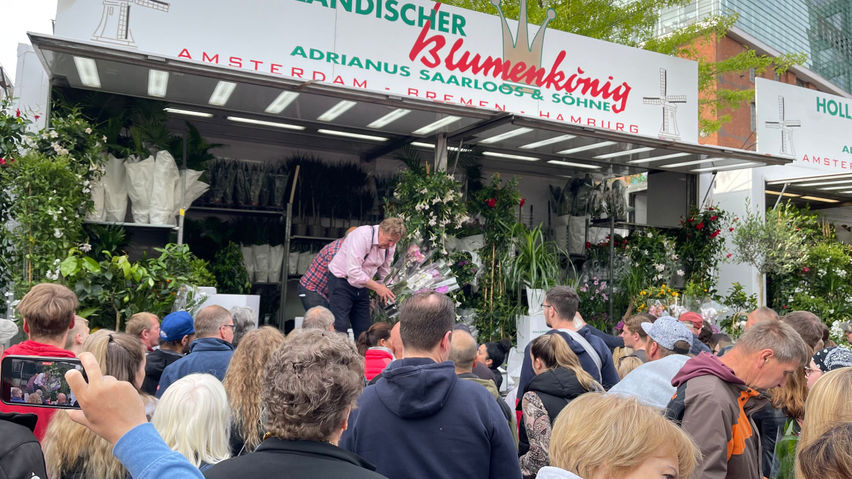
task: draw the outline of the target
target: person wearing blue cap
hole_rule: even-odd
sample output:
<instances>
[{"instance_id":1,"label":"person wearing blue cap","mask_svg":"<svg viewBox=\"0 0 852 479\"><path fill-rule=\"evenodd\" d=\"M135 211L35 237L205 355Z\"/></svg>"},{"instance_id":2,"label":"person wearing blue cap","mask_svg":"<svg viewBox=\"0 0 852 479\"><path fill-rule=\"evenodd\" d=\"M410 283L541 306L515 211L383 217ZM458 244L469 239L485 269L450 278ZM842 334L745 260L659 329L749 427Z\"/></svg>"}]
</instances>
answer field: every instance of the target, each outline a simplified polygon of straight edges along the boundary
<instances>
[{"instance_id":1,"label":"person wearing blue cap","mask_svg":"<svg viewBox=\"0 0 852 479\"><path fill-rule=\"evenodd\" d=\"M160 328L160 347L146 355L146 375L141 390L147 394L155 395L163 370L170 364L181 358L189 351L189 347L195 333L192 316L187 311L176 311L165 316Z\"/></svg>"}]
</instances>

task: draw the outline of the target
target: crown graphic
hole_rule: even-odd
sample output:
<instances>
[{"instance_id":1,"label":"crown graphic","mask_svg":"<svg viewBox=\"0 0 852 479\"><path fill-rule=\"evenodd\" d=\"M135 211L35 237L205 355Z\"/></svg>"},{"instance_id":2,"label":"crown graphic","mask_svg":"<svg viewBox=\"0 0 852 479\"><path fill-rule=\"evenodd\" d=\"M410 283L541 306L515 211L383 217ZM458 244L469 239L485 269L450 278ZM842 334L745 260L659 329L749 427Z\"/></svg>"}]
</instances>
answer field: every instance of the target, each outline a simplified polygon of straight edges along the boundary
<instances>
[{"instance_id":1,"label":"crown graphic","mask_svg":"<svg viewBox=\"0 0 852 479\"><path fill-rule=\"evenodd\" d=\"M527 0L520 0L519 15L517 34L514 38L501 8L501 0L490 0L492 5L496 7L501 23L503 46L503 61L507 60L515 64L522 62L528 66L540 67L544 38L544 34L548 24L556 17L555 9L549 8L546 13L546 17L531 43L529 42L527 16Z\"/></svg>"}]
</instances>

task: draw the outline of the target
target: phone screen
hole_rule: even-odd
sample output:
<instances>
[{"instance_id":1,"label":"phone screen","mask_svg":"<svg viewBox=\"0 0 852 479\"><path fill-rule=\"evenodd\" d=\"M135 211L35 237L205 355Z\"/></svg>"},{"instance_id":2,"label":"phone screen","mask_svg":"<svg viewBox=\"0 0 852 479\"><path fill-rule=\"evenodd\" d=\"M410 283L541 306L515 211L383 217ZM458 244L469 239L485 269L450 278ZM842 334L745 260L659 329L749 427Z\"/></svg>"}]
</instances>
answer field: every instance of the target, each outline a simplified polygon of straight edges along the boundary
<instances>
[{"instance_id":1,"label":"phone screen","mask_svg":"<svg viewBox=\"0 0 852 479\"><path fill-rule=\"evenodd\" d=\"M84 372L80 361L75 358L56 358L10 355L3 358L0 368L0 399L5 404L32 407L65 408L79 408L76 400L69 387L65 378L65 372L74 369Z\"/></svg>"}]
</instances>

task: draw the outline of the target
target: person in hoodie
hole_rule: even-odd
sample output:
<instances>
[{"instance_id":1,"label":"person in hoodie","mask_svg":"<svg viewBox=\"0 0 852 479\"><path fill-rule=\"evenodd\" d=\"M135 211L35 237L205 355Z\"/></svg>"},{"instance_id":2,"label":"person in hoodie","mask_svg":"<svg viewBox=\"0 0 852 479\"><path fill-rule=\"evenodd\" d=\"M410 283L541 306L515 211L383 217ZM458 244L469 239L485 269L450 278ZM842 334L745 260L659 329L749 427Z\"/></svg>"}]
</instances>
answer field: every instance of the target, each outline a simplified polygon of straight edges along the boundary
<instances>
[{"instance_id":1,"label":"person in hoodie","mask_svg":"<svg viewBox=\"0 0 852 479\"><path fill-rule=\"evenodd\" d=\"M74 293L66 287L58 284L43 283L34 286L20 301L17 308L23 319L23 328L29 339L5 349L1 356L14 355L68 358L76 357L73 352L63 349L69 330L74 327L74 313L79 303ZM0 404L0 412L9 413L28 413L37 415L38 419L33 431L36 437L41 441L47 428L48 423L56 410L49 408Z\"/></svg>"},{"instance_id":2,"label":"person in hoodie","mask_svg":"<svg viewBox=\"0 0 852 479\"><path fill-rule=\"evenodd\" d=\"M592 333L583 320L577 313L579 305L579 297L574 289L566 286L556 286L547 291L543 307L546 324L552 329L545 334L558 333L566 342L578 358L583 369L587 372L607 390L618 382L619 378L609 349L604 341ZM526 386L535 375L530 355L528 344L524 352L521 374L518 383L518 391L525 391ZM516 408L521 409L520 401ZM521 450L522 455L527 451Z\"/></svg>"},{"instance_id":3,"label":"person in hoodie","mask_svg":"<svg viewBox=\"0 0 852 479\"><path fill-rule=\"evenodd\" d=\"M187 311L176 311L165 316L160 329L160 347L146 355L146 373L142 388L143 392L151 395L155 394L164 369L171 364L185 356L189 351L193 336L195 333L192 316Z\"/></svg>"},{"instance_id":4,"label":"person in hoodie","mask_svg":"<svg viewBox=\"0 0 852 479\"><path fill-rule=\"evenodd\" d=\"M368 382L382 372L387 365L395 359L390 347L391 343L390 339L392 326L386 322L377 322L373 324L357 338L356 344L359 354L365 357L364 370L365 377Z\"/></svg>"},{"instance_id":5,"label":"person in hoodie","mask_svg":"<svg viewBox=\"0 0 852 479\"><path fill-rule=\"evenodd\" d=\"M527 478L535 477L541 467L549 465L548 452L551 434L551 426L562 409L579 396L590 391L603 391L602 387L580 366L579 361L565 341L560 335L541 335L530 343L530 351L533 367L536 375L529 383L522 397L523 425L520 438L527 443L527 452L519 458L523 475Z\"/></svg>"},{"instance_id":6,"label":"person in hoodie","mask_svg":"<svg viewBox=\"0 0 852 479\"><path fill-rule=\"evenodd\" d=\"M550 466L543 467L538 474L537 479L684 479L690 476L700 456L698 448L687 434L650 407L639 403L636 399L611 394L589 393L575 399L559 415L554 425L550 446Z\"/></svg>"},{"instance_id":7,"label":"person in hoodie","mask_svg":"<svg viewBox=\"0 0 852 479\"><path fill-rule=\"evenodd\" d=\"M400 310L400 333L406 356L389 364L378 381L364 390L348 421L349 428L344 432L340 445L375 465L377 472L392 479L441 478L462 477L467 479L520 478L521 474L516 449L505 419L493 396L480 385L457 378L454 363L447 361L450 352L453 326L456 316L452 300L441 293L427 292L414 295L402 303Z\"/></svg>"},{"instance_id":8,"label":"person in hoodie","mask_svg":"<svg viewBox=\"0 0 852 479\"><path fill-rule=\"evenodd\" d=\"M703 457L694 474L693 478L710 479L724 478L755 479L763 478L760 439L752 414L764 407L768 400L763 391L783 385L789 376L808 363L808 347L793 328L781 321L762 321L748 329L729 352L721 357L708 353L702 353L686 362L671 383L678 389L667 407L666 415L675 421L700 444Z\"/></svg>"}]
</instances>

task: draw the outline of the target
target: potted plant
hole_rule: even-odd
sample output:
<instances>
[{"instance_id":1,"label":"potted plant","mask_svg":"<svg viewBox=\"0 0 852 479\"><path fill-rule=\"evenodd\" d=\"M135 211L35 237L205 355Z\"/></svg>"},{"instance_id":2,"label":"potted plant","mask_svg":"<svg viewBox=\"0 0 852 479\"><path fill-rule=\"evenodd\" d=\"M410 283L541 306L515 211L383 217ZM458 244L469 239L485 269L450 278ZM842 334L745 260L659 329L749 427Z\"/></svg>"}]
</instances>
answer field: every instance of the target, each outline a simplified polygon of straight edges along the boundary
<instances>
[{"instance_id":1,"label":"potted plant","mask_svg":"<svg viewBox=\"0 0 852 479\"><path fill-rule=\"evenodd\" d=\"M511 235L514 253L510 252L505 262L508 266L508 279L518 292L520 297L521 287L526 290L528 305L528 314L532 316L541 313L541 308L546 290L559 282L561 275L561 257L565 254L555 243L546 239L541 225L531 228L519 223L515 223L511 231Z\"/></svg>"}]
</instances>

